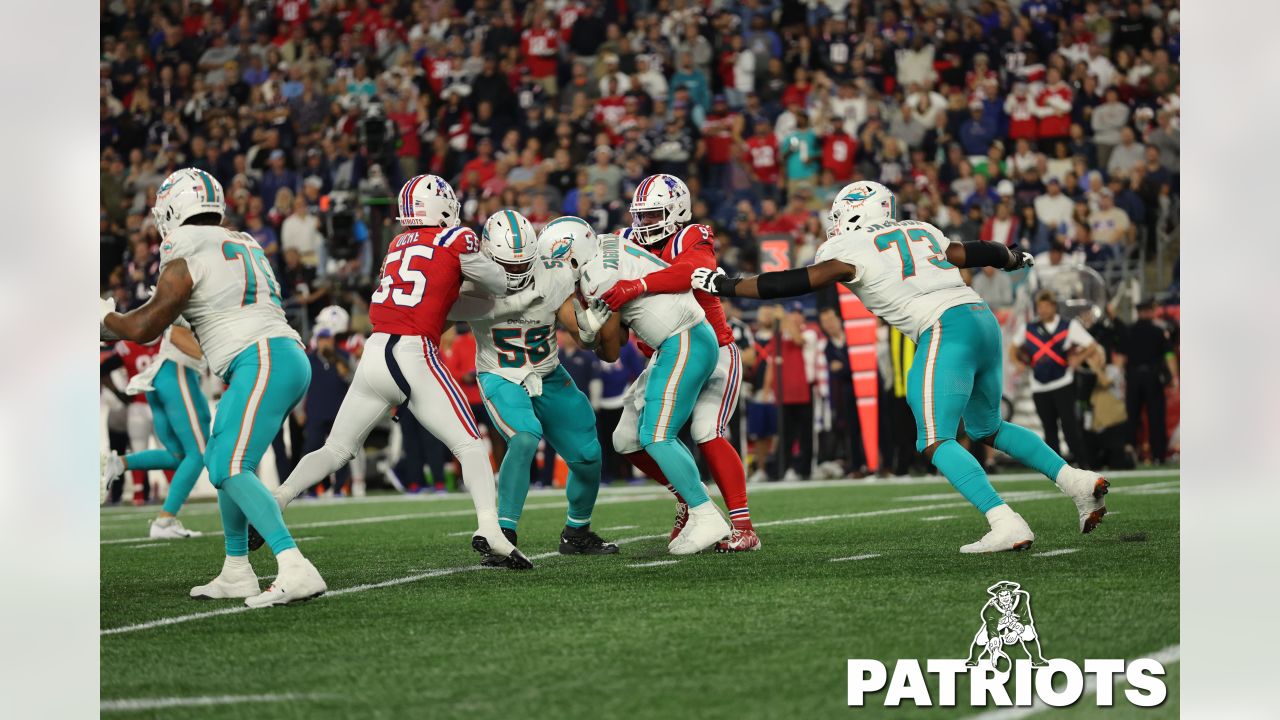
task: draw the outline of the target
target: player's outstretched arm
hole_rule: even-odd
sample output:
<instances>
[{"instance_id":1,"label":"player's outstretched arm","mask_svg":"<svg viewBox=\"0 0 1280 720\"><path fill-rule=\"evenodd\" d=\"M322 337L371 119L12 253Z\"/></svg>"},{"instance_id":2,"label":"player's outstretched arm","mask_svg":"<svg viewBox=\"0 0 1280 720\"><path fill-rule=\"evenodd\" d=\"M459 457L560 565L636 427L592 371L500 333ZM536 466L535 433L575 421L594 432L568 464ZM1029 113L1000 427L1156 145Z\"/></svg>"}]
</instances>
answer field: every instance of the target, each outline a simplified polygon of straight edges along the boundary
<instances>
[{"instance_id":1,"label":"player's outstretched arm","mask_svg":"<svg viewBox=\"0 0 1280 720\"><path fill-rule=\"evenodd\" d=\"M792 297L804 295L839 282L848 282L857 277L856 267L834 258L809 266L789 270L764 273L756 276L743 278L730 278L719 267L714 270L699 268L693 272L690 282L692 289L702 290L717 296L769 299Z\"/></svg>"},{"instance_id":2,"label":"player's outstretched arm","mask_svg":"<svg viewBox=\"0 0 1280 720\"><path fill-rule=\"evenodd\" d=\"M481 289L495 296L503 296L507 293L505 271L494 261L478 252L470 252L459 255L461 273L464 277L473 281Z\"/></svg>"},{"instance_id":3,"label":"player's outstretched arm","mask_svg":"<svg viewBox=\"0 0 1280 720\"><path fill-rule=\"evenodd\" d=\"M159 337L179 316L189 300L194 284L184 259L179 258L166 264L161 272L153 295L144 305L128 313L107 312L101 319L102 335L110 334L116 338L131 340L141 343L148 343Z\"/></svg>"},{"instance_id":4,"label":"player's outstretched arm","mask_svg":"<svg viewBox=\"0 0 1280 720\"><path fill-rule=\"evenodd\" d=\"M1034 265L1034 259L1031 254L1020 250L1012 250L1001 243L982 241L970 241L966 242L951 242L946 249L947 260L959 268L990 267L1012 271Z\"/></svg>"}]
</instances>

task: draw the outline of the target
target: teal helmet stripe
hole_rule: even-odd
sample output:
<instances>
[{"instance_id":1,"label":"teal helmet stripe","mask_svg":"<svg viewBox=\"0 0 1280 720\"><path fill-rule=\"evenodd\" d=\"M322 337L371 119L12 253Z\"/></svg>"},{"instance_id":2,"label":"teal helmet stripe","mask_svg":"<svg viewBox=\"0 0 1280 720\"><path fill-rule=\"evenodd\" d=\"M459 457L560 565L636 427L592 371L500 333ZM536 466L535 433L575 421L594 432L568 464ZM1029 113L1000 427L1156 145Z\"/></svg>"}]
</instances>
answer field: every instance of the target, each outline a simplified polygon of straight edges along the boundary
<instances>
[{"instance_id":1,"label":"teal helmet stripe","mask_svg":"<svg viewBox=\"0 0 1280 720\"><path fill-rule=\"evenodd\" d=\"M503 210L511 226L515 238L514 250L517 254L521 252L523 247L523 240L519 225L512 210Z\"/></svg>"},{"instance_id":2,"label":"teal helmet stripe","mask_svg":"<svg viewBox=\"0 0 1280 720\"><path fill-rule=\"evenodd\" d=\"M891 195L891 218L897 221L898 217L896 197Z\"/></svg>"},{"instance_id":3,"label":"teal helmet stripe","mask_svg":"<svg viewBox=\"0 0 1280 720\"><path fill-rule=\"evenodd\" d=\"M196 170L197 173L204 184L206 193L205 200L208 203L216 202L216 198L213 184L211 179L207 173L201 170Z\"/></svg>"},{"instance_id":4,"label":"teal helmet stripe","mask_svg":"<svg viewBox=\"0 0 1280 720\"><path fill-rule=\"evenodd\" d=\"M548 227L566 221L577 222L585 226L590 230L590 225L584 220L575 216L563 216L552 221L545 226L544 230Z\"/></svg>"}]
</instances>

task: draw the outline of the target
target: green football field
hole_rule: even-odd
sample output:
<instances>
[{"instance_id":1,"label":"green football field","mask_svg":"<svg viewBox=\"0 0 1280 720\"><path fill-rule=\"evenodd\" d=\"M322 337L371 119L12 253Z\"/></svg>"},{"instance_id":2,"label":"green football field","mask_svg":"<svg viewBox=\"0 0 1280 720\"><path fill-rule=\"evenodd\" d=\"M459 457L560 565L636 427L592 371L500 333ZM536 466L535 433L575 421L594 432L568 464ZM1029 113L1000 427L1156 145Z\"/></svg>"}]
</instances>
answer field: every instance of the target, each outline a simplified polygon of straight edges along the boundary
<instances>
[{"instance_id":1,"label":"green football field","mask_svg":"<svg viewBox=\"0 0 1280 720\"><path fill-rule=\"evenodd\" d=\"M983 534L986 523L941 479L751 485L751 510L765 549L745 555L706 554L678 559L665 553L673 506L669 494L648 485L603 490L593 526L623 549L614 557L562 557L555 553L565 507L561 492L532 492L520 528L521 547L538 566L529 572L479 568L468 539L475 520L466 496L379 496L356 500L296 502L285 515L300 545L327 579L329 594L301 605L249 611L237 601L194 601L186 593L218 572L223 552L215 504L193 502L181 514L188 527L210 533L199 539L151 542L144 536L153 508L106 508L101 515L101 692L103 713L112 717L432 718L695 718L960 717L1026 717L1033 711L996 714L976 708L847 708L847 659L966 658L990 584L1010 579L1029 591L1046 658L1162 658L1170 697L1161 707L1142 711L1120 703L1109 717L1177 717L1179 617L1179 472L1138 472L1113 475L1108 519L1091 536L1078 535L1073 504L1043 477L996 475L995 485L1038 534L1031 551L987 556L959 555L957 548ZM276 565L265 548L251 557L265 588ZM1097 714L1092 696L1055 716L1085 718ZM963 680L957 697L969 697Z\"/></svg>"}]
</instances>

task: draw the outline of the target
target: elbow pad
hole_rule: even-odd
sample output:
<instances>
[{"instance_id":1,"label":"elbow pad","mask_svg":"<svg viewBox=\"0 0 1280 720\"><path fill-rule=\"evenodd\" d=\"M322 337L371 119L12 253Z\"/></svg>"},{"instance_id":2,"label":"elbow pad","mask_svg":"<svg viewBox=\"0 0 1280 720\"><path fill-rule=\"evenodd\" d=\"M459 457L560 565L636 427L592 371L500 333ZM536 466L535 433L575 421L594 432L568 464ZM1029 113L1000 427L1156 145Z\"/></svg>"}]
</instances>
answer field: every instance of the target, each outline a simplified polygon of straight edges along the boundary
<instances>
[{"instance_id":1,"label":"elbow pad","mask_svg":"<svg viewBox=\"0 0 1280 720\"><path fill-rule=\"evenodd\" d=\"M968 241L961 244L964 246L966 258L963 267L969 268L989 266L1002 269L1008 267L1012 260L1012 254L1007 247L999 243L980 241Z\"/></svg>"},{"instance_id":2,"label":"elbow pad","mask_svg":"<svg viewBox=\"0 0 1280 720\"><path fill-rule=\"evenodd\" d=\"M788 270L765 273L757 277L757 288L760 299L770 299L796 296L806 294L812 290L807 267Z\"/></svg>"}]
</instances>

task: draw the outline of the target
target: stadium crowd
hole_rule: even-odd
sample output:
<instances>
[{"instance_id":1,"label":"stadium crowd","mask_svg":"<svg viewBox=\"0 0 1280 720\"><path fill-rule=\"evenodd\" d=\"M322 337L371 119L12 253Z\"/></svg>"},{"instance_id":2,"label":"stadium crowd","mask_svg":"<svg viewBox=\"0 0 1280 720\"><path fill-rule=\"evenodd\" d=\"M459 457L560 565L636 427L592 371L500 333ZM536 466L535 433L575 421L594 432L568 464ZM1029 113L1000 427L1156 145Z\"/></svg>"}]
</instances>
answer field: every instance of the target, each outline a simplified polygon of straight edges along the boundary
<instances>
[{"instance_id":1,"label":"stadium crowd","mask_svg":"<svg viewBox=\"0 0 1280 720\"><path fill-rule=\"evenodd\" d=\"M1176 337L1169 328L1178 289L1176 252L1163 253L1177 233L1179 173L1179 13L1176 0L954 0L743 0L474 0L209 0L205 2L103 1L101 11L101 283L124 310L145 301L158 273L159 236L149 214L157 185L172 170L191 165L216 175L226 187L229 224L255 236L273 263L293 319L305 329L328 304L349 309L352 330L361 330L381 245L394 233L386 203L405 178L427 171L451 180L472 228L502 206L517 208L538 227L563 214L581 215L602 233L627 225L630 193L651 172L685 177L695 199L694 218L715 228L723 266L748 272L806 263L823 240L830 197L855 177L877 180L898 192L901 214L933 222L954 240L998 240L1038 255L1029 278L977 272L971 282L1018 336L1032 317L1036 290L1072 291L1051 276L1088 274L1102 278L1104 299L1081 317L1103 352L1073 352L1068 364L1081 371L1066 405L1078 411L1079 429L1062 425L1068 444L1102 447L1098 422L1098 401L1120 416L1117 442L1154 461L1164 461L1165 388L1177 388ZM754 368L745 424L752 439L768 443L780 417L788 467L756 463L762 476L857 473L864 462L854 409L832 295L805 306L732 308L731 315ZM915 464L901 379L904 339L881 329L881 449L887 468L903 472ZM619 371L588 356L576 361L603 418L614 409ZM1159 297L1134 320L1135 303L1106 302L1136 292L1113 271L1136 266L1137 294ZM1126 331L1152 322L1168 351L1149 353L1149 331ZM778 356L806 372L774 374L762 359ZM1020 382L1022 361L1014 340L1010 376Z\"/></svg>"}]
</instances>

